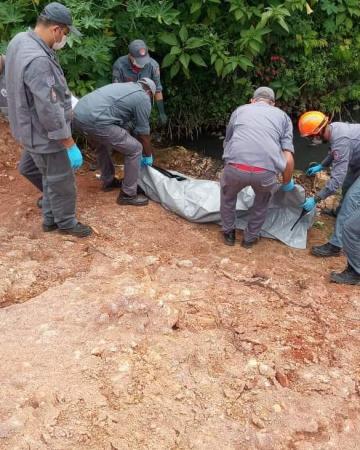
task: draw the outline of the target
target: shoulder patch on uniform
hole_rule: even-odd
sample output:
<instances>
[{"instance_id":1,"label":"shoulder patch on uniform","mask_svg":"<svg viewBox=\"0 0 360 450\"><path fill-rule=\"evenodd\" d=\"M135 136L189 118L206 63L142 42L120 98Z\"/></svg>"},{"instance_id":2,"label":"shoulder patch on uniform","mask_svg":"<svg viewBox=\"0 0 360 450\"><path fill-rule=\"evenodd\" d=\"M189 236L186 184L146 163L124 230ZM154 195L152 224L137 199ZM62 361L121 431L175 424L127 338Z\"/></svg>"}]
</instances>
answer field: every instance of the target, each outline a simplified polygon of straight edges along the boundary
<instances>
[{"instance_id":1,"label":"shoulder patch on uniform","mask_svg":"<svg viewBox=\"0 0 360 450\"><path fill-rule=\"evenodd\" d=\"M55 77L52 75L47 75L46 78L46 82L49 87L51 87L55 85Z\"/></svg>"},{"instance_id":2,"label":"shoulder patch on uniform","mask_svg":"<svg viewBox=\"0 0 360 450\"><path fill-rule=\"evenodd\" d=\"M335 161L339 160L339 152L336 150L335 149L332 153L333 160Z\"/></svg>"},{"instance_id":3,"label":"shoulder patch on uniform","mask_svg":"<svg viewBox=\"0 0 360 450\"><path fill-rule=\"evenodd\" d=\"M2 96L6 98L7 96L7 91L4 87L0 92Z\"/></svg>"},{"instance_id":4,"label":"shoulder patch on uniform","mask_svg":"<svg viewBox=\"0 0 360 450\"><path fill-rule=\"evenodd\" d=\"M54 88L52 87L50 90L50 99L52 103L57 103L57 99L58 100L56 92Z\"/></svg>"}]
</instances>

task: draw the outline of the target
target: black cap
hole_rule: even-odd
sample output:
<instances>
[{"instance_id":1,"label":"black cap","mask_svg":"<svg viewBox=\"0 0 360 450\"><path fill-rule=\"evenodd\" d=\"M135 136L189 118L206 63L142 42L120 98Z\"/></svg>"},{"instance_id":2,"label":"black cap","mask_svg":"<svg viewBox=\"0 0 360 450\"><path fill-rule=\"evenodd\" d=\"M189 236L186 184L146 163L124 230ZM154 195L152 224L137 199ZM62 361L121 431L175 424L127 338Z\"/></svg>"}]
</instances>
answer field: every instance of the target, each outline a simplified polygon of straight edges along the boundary
<instances>
[{"instance_id":1,"label":"black cap","mask_svg":"<svg viewBox=\"0 0 360 450\"><path fill-rule=\"evenodd\" d=\"M52 2L45 7L40 16L57 23L65 25L69 28L70 32L74 33L77 36L81 36L81 34L77 28L72 25L72 18L70 10L65 6L57 2Z\"/></svg>"}]
</instances>

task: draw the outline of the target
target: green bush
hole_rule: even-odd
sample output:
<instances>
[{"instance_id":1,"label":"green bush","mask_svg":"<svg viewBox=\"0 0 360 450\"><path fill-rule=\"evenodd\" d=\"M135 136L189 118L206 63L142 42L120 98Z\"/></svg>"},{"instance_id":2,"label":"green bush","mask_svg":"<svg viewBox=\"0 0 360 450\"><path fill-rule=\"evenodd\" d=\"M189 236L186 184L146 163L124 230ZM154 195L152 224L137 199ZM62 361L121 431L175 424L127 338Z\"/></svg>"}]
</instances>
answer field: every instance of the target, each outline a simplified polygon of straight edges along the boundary
<instances>
[{"instance_id":1,"label":"green bush","mask_svg":"<svg viewBox=\"0 0 360 450\"><path fill-rule=\"evenodd\" d=\"M79 96L111 81L112 62L119 56L127 53L127 45L133 38L143 38L148 44L154 57L162 64L162 75L168 112L170 119L169 132L176 135L223 126L232 110L238 105L247 101L253 88L259 85L270 85L275 89L279 104L294 115L307 108L320 108L328 113L339 112L348 102L358 102L360 98L360 24L360 2L356 0L261 0L191 0L181 1L159 0L129 0L125 2L117 0L63 0L72 11L75 22L85 36L80 40L72 37L67 48L59 53L71 89ZM0 9L0 52L6 50L7 42L18 32L33 24L47 1L3 0Z\"/></svg>"}]
</instances>

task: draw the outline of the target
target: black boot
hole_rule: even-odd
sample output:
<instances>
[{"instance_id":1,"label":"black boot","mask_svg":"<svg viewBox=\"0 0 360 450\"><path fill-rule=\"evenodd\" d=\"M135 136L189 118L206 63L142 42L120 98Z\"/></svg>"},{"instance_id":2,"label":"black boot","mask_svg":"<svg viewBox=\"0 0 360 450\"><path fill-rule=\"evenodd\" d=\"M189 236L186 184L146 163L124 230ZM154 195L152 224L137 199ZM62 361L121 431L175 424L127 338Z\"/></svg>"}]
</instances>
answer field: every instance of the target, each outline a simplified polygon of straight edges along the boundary
<instances>
[{"instance_id":1,"label":"black boot","mask_svg":"<svg viewBox=\"0 0 360 450\"><path fill-rule=\"evenodd\" d=\"M42 230L45 232L50 232L54 231L58 229L58 227L56 223L49 225L43 224L42 226Z\"/></svg>"},{"instance_id":2,"label":"black boot","mask_svg":"<svg viewBox=\"0 0 360 450\"><path fill-rule=\"evenodd\" d=\"M115 177L114 177L112 181L109 183L105 185L105 183L102 187L102 191L107 192L112 191L112 190L121 188L122 182L122 181Z\"/></svg>"},{"instance_id":3,"label":"black boot","mask_svg":"<svg viewBox=\"0 0 360 450\"><path fill-rule=\"evenodd\" d=\"M233 246L235 245L235 230L233 230L227 233L225 231L223 234L224 242L226 245Z\"/></svg>"},{"instance_id":4,"label":"black boot","mask_svg":"<svg viewBox=\"0 0 360 450\"><path fill-rule=\"evenodd\" d=\"M259 242L259 238L254 238L256 239L248 240L243 239L243 240L241 244L242 247L248 249L252 247L254 245Z\"/></svg>"},{"instance_id":5,"label":"black boot","mask_svg":"<svg viewBox=\"0 0 360 450\"><path fill-rule=\"evenodd\" d=\"M59 233L66 234L81 238L86 237L92 234L92 230L90 226L85 225L78 222L74 227L67 229L59 229Z\"/></svg>"},{"instance_id":6,"label":"black boot","mask_svg":"<svg viewBox=\"0 0 360 450\"><path fill-rule=\"evenodd\" d=\"M122 191L120 191L120 193L117 199L117 203L120 205L144 206L148 205L149 201L148 198L143 195L129 196Z\"/></svg>"},{"instance_id":7,"label":"black boot","mask_svg":"<svg viewBox=\"0 0 360 450\"><path fill-rule=\"evenodd\" d=\"M315 256L326 257L336 256L340 256L341 252L341 248L332 244L329 242L320 246L313 246L311 250L311 254Z\"/></svg>"},{"instance_id":8,"label":"black boot","mask_svg":"<svg viewBox=\"0 0 360 450\"><path fill-rule=\"evenodd\" d=\"M333 272L330 275L330 280L333 282L341 284L356 285L360 285L360 274L359 274L348 264L347 268L342 272L341 273Z\"/></svg>"}]
</instances>

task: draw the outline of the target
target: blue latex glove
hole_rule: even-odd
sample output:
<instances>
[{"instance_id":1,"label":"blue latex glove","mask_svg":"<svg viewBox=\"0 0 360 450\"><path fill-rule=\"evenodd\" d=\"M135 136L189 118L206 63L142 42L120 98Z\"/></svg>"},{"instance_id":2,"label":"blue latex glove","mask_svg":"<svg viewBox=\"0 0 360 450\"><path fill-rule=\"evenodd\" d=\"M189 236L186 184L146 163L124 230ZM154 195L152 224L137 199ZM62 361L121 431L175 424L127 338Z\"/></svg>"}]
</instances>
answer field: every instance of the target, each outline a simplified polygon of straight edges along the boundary
<instances>
[{"instance_id":1,"label":"blue latex glove","mask_svg":"<svg viewBox=\"0 0 360 450\"><path fill-rule=\"evenodd\" d=\"M308 197L305 201L301 206L308 212L315 208L317 202L316 201L314 197Z\"/></svg>"},{"instance_id":2,"label":"blue latex glove","mask_svg":"<svg viewBox=\"0 0 360 450\"><path fill-rule=\"evenodd\" d=\"M284 184L282 184L281 189L281 190L285 192L289 192L293 190L295 188L295 184L293 179L291 179L288 183Z\"/></svg>"},{"instance_id":3,"label":"blue latex glove","mask_svg":"<svg viewBox=\"0 0 360 450\"><path fill-rule=\"evenodd\" d=\"M153 162L153 157L152 155L150 156L142 156L141 163L142 166L152 166Z\"/></svg>"},{"instance_id":4,"label":"blue latex glove","mask_svg":"<svg viewBox=\"0 0 360 450\"><path fill-rule=\"evenodd\" d=\"M307 169L305 173L307 174L305 175L311 176L315 175L315 174L324 170L324 168L322 164L317 164Z\"/></svg>"},{"instance_id":5,"label":"blue latex glove","mask_svg":"<svg viewBox=\"0 0 360 450\"><path fill-rule=\"evenodd\" d=\"M83 158L80 150L76 144L74 144L66 151L68 152L68 156L70 160L71 167L76 170L77 169L81 167L83 163Z\"/></svg>"}]
</instances>

